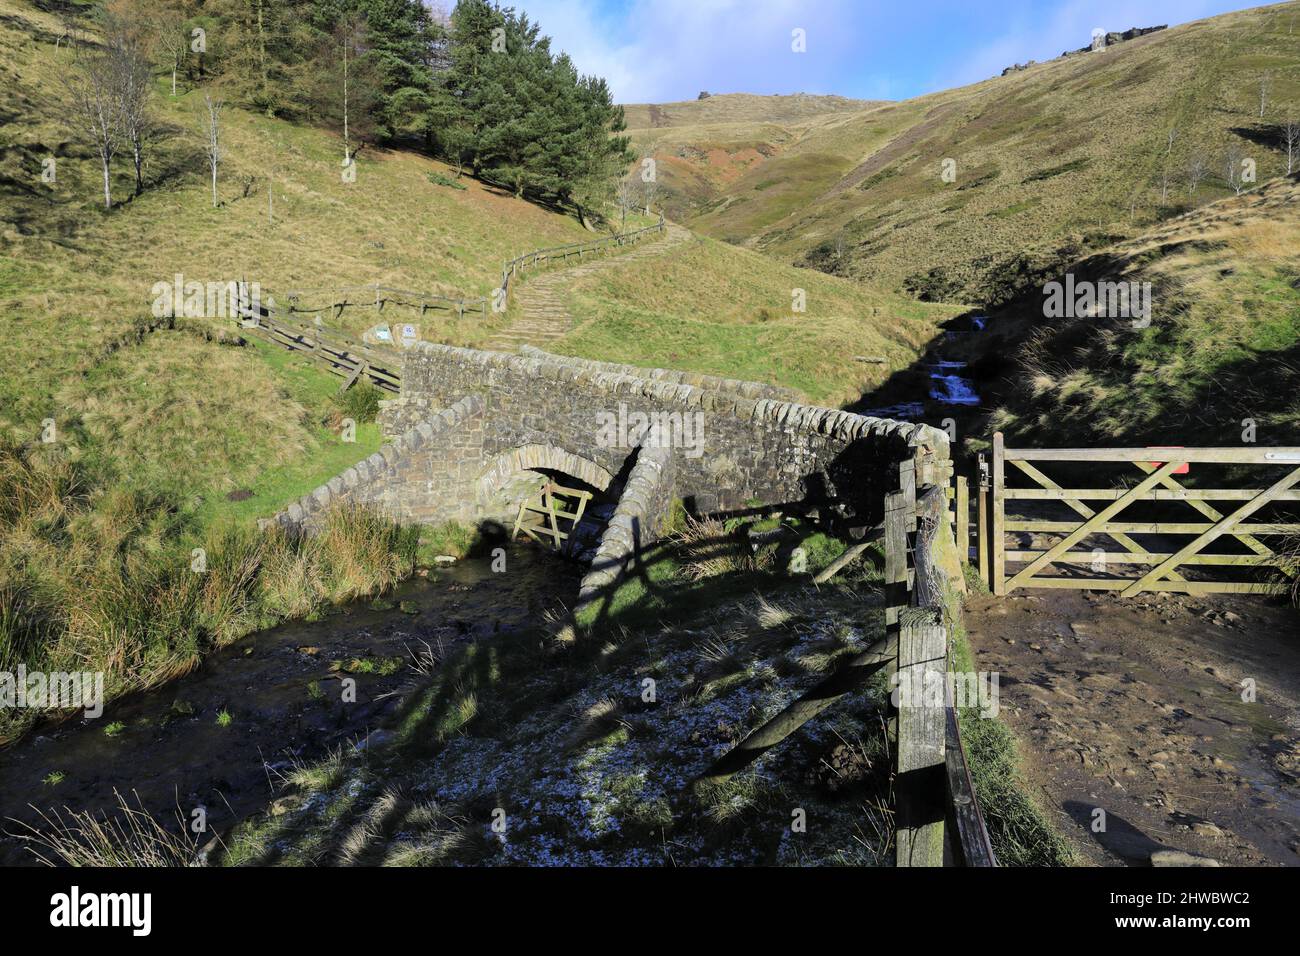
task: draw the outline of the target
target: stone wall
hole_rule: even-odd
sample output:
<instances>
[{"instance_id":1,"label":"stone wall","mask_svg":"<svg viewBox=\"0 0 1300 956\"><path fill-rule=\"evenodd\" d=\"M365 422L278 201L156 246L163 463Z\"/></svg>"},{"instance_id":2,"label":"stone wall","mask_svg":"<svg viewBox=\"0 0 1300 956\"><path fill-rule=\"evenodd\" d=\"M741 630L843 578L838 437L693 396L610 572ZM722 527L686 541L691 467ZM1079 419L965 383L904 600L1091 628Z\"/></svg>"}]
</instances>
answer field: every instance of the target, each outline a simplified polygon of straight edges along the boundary
<instances>
[{"instance_id":1,"label":"stone wall","mask_svg":"<svg viewBox=\"0 0 1300 956\"><path fill-rule=\"evenodd\" d=\"M470 521L480 513L474 487L483 469L483 448L485 399L480 395L467 395L412 426L370 456L291 505L272 519L286 526L294 526L310 531L318 530L321 517L332 504L344 502L375 506L388 517L404 522L434 524L452 520Z\"/></svg>"},{"instance_id":2,"label":"stone wall","mask_svg":"<svg viewBox=\"0 0 1300 956\"><path fill-rule=\"evenodd\" d=\"M556 355L529 345L522 345L519 352L526 357L562 362L569 365L585 368L592 371L634 376L660 382L690 385L706 391L729 393L742 398L756 399L763 398L774 400L796 402L801 401L802 396L795 390L779 386L672 369L648 368L624 364Z\"/></svg>"},{"instance_id":3,"label":"stone wall","mask_svg":"<svg viewBox=\"0 0 1300 956\"><path fill-rule=\"evenodd\" d=\"M615 511L603 534L599 548L590 569L582 580L575 612L581 621L586 610L612 591L646 546L659 539L670 516L675 495L674 484L674 458L671 448L650 440L641 446Z\"/></svg>"},{"instance_id":4,"label":"stone wall","mask_svg":"<svg viewBox=\"0 0 1300 956\"><path fill-rule=\"evenodd\" d=\"M696 447L673 447L675 492L691 510L704 513L742 509L757 504L797 504L833 510L860 523L879 521L884 494L897 486L897 463L924 447L936 461L948 459L947 436L929 426L876 418L767 398L746 397L741 389L722 391L655 377L654 370L635 375L603 369L602 365L544 355L521 356L422 343L404 354L402 398L385 403L380 418L387 434L402 434L463 395L483 395L482 463L524 446L550 446L587 459L614 476L622 471L636 443L629 439L650 417L682 425L679 435L688 440L694 425L700 428Z\"/></svg>"}]
</instances>

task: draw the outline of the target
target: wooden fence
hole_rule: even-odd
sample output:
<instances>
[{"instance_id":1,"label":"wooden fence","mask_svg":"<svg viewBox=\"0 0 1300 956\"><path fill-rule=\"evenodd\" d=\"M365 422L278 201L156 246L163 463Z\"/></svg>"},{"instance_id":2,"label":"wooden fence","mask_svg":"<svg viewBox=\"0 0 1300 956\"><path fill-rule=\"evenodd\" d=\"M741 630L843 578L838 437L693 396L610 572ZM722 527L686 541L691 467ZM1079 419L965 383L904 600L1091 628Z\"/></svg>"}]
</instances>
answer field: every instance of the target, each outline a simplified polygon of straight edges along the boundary
<instances>
[{"instance_id":1,"label":"wooden fence","mask_svg":"<svg viewBox=\"0 0 1300 956\"><path fill-rule=\"evenodd\" d=\"M422 317L432 311L455 313L459 320L469 313L484 316L494 310L493 297L497 299L494 311L505 311L513 278L524 270L554 262L612 250L664 232L667 224L661 215L658 223L630 232L579 243L533 250L508 261L503 267L501 286L492 296L466 297L446 296L388 287L378 284L325 289L291 290L286 294L288 306L280 311L322 318L327 313L336 321L347 308L371 308L380 313L388 304L416 311ZM315 304L307 304L312 297L317 297Z\"/></svg>"},{"instance_id":2,"label":"wooden fence","mask_svg":"<svg viewBox=\"0 0 1300 956\"><path fill-rule=\"evenodd\" d=\"M966 760L960 732L960 717L950 692L951 652L961 611L959 582L952 580L950 569L955 562L943 559L945 550L951 555L953 537L946 500L947 474L929 474L940 481L917 488L918 475L927 475L927 465L913 460L900 468L900 489L887 496L884 525L886 609L886 634L897 634L896 686L901 690L890 733L896 742L895 809L895 859L898 866L943 866L945 861L968 866L997 866ZM937 705L929 695L909 696L903 688L928 689L942 687L942 703Z\"/></svg>"},{"instance_id":3,"label":"wooden fence","mask_svg":"<svg viewBox=\"0 0 1300 956\"><path fill-rule=\"evenodd\" d=\"M392 393L401 393L400 355L396 351L374 348L341 333L313 323L304 322L262 306L256 313L250 308L243 309L242 330L272 344L306 354L343 379L340 391L345 390L355 382L364 378L380 389Z\"/></svg>"},{"instance_id":4,"label":"wooden fence","mask_svg":"<svg viewBox=\"0 0 1300 956\"><path fill-rule=\"evenodd\" d=\"M461 319L466 313L485 315L491 310L489 297L452 297L393 288L376 284L365 286L342 287L336 289L292 290L287 294L288 312L318 316L330 311L332 318L338 319L347 307L372 308L381 313L387 305L401 306L416 311L422 316L431 311L453 312ZM302 299L322 295L326 301L317 305L305 305Z\"/></svg>"},{"instance_id":5,"label":"wooden fence","mask_svg":"<svg viewBox=\"0 0 1300 956\"><path fill-rule=\"evenodd\" d=\"M1007 449L1000 432L994 436L991 458L981 468L975 548L982 575L995 595L1003 595L1020 588L1057 588L1118 591L1126 598L1148 591L1196 594L1219 593L1276 593L1286 588L1285 577L1295 574L1295 557L1261 539L1300 536L1300 447ZM970 497L966 481L958 479L954 491L959 552L969 561ZM1092 487L1066 487L1042 470L1059 464L1085 474ZM1223 487L1205 476L1206 466L1227 468L1239 478L1236 487ZM1123 472L1110 488L1095 476L1109 465L1122 465ZM1191 488L1176 478L1186 473L1199 481ZM1007 547L1008 536L1021 536L1021 547ZM1128 509L1141 509L1142 514L1119 520ZM1212 502L1236 502L1235 507L1216 507ZM1216 554L1205 550L1217 541ZM1232 569L1246 573L1229 578ZM1119 573L1135 566L1137 573Z\"/></svg>"},{"instance_id":6,"label":"wooden fence","mask_svg":"<svg viewBox=\"0 0 1300 956\"><path fill-rule=\"evenodd\" d=\"M580 243L541 249L526 253L507 262L503 268L501 283L499 289L502 309L508 300L513 278L524 270L555 261L566 261L572 255L580 259L586 254L609 251L664 232L667 226L661 213L658 223L630 232Z\"/></svg>"},{"instance_id":7,"label":"wooden fence","mask_svg":"<svg viewBox=\"0 0 1300 956\"><path fill-rule=\"evenodd\" d=\"M374 285L311 290L292 290L287 294L288 306L280 309L261 306L254 310L247 282L241 281L236 294L242 325L249 332L273 344L305 353L345 380L340 391L364 378L385 391L400 393L400 352L383 346L371 346L321 324L321 315L329 311L336 320L348 307L368 307L380 312L389 304L418 310L422 316L433 310L454 311L460 319L470 312L486 316L491 306L489 297L457 298ZM499 309L503 309L511 278L527 267L620 247L666 230L662 214L658 223L627 233L582 243L536 250L510 260L504 266ZM312 295L325 296L327 301L318 305L305 305L302 298ZM305 322L294 315L312 315L315 322Z\"/></svg>"}]
</instances>

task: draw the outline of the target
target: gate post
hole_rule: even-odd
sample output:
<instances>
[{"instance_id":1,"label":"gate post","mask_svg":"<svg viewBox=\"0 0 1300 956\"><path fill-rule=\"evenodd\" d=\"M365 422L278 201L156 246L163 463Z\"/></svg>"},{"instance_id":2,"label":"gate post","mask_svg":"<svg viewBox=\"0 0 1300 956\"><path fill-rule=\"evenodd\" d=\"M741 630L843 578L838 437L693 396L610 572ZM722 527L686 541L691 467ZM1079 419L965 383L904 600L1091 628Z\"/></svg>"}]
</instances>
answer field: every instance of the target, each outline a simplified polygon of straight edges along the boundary
<instances>
[{"instance_id":1,"label":"gate post","mask_svg":"<svg viewBox=\"0 0 1300 956\"><path fill-rule=\"evenodd\" d=\"M963 475L956 475L955 503L956 513L955 534L958 551L959 562L963 567L969 565L970 561L969 548L969 489L967 477Z\"/></svg>"},{"instance_id":2,"label":"gate post","mask_svg":"<svg viewBox=\"0 0 1300 956\"><path fill-rule=\"evenodd\" d=\"M1003 434L999 431L993 435L992 466L992 524L990 536L992 584L992 593L1001 597L1006 594L1004 531L1005 517L1005 504L1004 441Z\"/></svg>"},{"instance_id":3,"label":"gate post","mask_svg":"<svg viewBox=\"0 0 1300 956\"><path fill-rule=\"evenodd\" d=\"M979 465L978 504L977 551L979 576L991 592L992 586L990 562L989 523L989 503L990 491L989 468L987 459L982 452L978 460Z\"/></svg>"}]
</instances>

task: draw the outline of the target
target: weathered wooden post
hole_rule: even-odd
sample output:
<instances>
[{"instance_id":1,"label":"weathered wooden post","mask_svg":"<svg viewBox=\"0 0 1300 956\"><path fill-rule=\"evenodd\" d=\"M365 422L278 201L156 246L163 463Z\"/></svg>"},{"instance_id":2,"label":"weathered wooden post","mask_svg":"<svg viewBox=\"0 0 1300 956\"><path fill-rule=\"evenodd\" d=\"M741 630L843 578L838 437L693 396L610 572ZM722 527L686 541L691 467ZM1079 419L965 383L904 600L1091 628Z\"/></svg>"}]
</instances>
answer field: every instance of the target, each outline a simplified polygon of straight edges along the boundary
<instances>
[{"instance_id":1,"label":"weathered wooden post","mask_svg":"<svg viewBox=\"0 0 1300 956\"><path fill-rule=\"evenodd\" d=\"M969 491L967 478L959 474L956 478L956 492L955 501L956 515L955 532L959 561L964 566L968 565L970 560L969 549Z\"/></svg>"},{"instance_id":2,"label":"weathered wooden post","mask_svg":"<svg viewBox=\"0 0 1300 956\"><path fill-rule=\"evenodd\" d=\"M894 784L896 816L896 866L943 866L947 784L946 761L946 632L939 607L908 607L900 615L896 692L898 696L897 741L897 775Z\"/></svg>"},{"instance_id":3,"label":"weathered wooden post","mask_svg":"<svg viewBox=\"0 0 1300 956\"><path fill-rule=\"evenodd\" d=\"M978 515L977 541L978 567L981 580L991 589L992 585L990 563L989 532L989 505L990 487L988 462L982 452L979 456Z\"/></svg>"},{"instance_id":4,"label":"weathered wooden post","mask_svg":"<svg viewBox=\"0 0 1300 956\"><path fill-rule=\"evenodd\" d=\"M884 533L885 567L884 578L886 627L887 631L896 627L901 609L908 604L908 585L907 532L911 518L905 494L901 491L891 493L885 498Z\"/></svg>"},{"instance_id":5,"label":"weathered wooden post","mask_svg":"<svg viewBox=\"0 0 1300 956\"><path fill-rule=\"evenodd\" d=\"M927 485L919 495L914 511L918 526L913 552L914 577L909 606L899 615L897 671L894 680L897 718L895 799L896 819L896 866L943 866L947 787L946 750L947 658L947 623L944 610L953 599L950 562L945 558L949 528L945 485Z\"/></svg>"},{"instance_id":6,"label":"weathered wooden post","mask_svg":"<svg viewBox=\"0 0 1300 956\"><path fill-rule=\"evenodd\" d=\"M1004 537L1005 511L1004 437L1000 431L993 435L992 466L992 496L991 505L992 511L990 537L992 582L991 589L995 595L1001 596L1006 594Z\"/></svg>"}]
</instances>

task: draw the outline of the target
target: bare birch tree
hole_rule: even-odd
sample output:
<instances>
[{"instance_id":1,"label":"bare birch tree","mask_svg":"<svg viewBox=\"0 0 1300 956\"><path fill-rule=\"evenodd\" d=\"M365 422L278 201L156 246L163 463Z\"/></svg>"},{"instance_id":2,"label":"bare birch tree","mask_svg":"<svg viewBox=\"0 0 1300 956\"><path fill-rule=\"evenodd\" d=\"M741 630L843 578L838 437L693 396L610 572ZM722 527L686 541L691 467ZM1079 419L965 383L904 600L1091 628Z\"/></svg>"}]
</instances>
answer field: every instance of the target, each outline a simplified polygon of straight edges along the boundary
<instances>
[{"instance_id":1,"label":"bare birch tree","mask_svg":"<svg viewBox=\"0 0 1300 956\"><path fill-rule=\"evenodd\" d=\"M1186 169L1188 185L1188 196L1194 195L1209 173L1209 160L1203 150L1197 149L1192 152L1188 159Z\"/></svg>"},{"instance_id":2,"label":"bare birch tree","mask_svg":"<svg viewBox=\"0 0 1300 956\"><path fill-rule=\"evenodd\" d=\"M621 228L625 230L627 211L637 206L637 181L632 173L618 180L615 189L615 202L621 213Z\"/></svg>"},{"instance_id":3,"label":"bare birch tree","mask_svg":"<svg viewBox=\"0 0 1300 956\"><path fill-rule=\"evenodd\" d=\"M185 30L186 18L183 9L169 5L162 5L155 18L154 25L158 45L169 64L171 73L171 94L174 98L177 94L177 79L179 68L185 57L189 47L189 38Z\"/></svg>"},{"instance_id":4,"label":"bare birch tree","mask_svg":"<svg viewBox=\"0 0 1300 956\"><path fill-rule=\"evenodd\" d=\"M1293 117L1285 121L1281 126L1282 140L1286 151L1287 163L1286 172L1289 176L1296 170L1297 160L1300 156L1300 121Z\"/></svg>"},{"instance_id":5,"label":"bare birch tree","mask_svg":"<svg viewBox=\"0 0 1300 956\"><path fill-rule=\"evenodd\" d=\"M75 134L91 141L100 160L102 172L105 209L112 209L111 180L111 164L120 147L121 135L121 121L114 94L113 67L110 55L104 52L83 50L67 75L66 84L70 106L68 124Z\"/></svg>"},{"instance_id":6,"label":"bare birch tree","mask_svg":"<svg viewBox=\"0 0 1300 956\"><path fill-rule=\"evenodd\" d=\"M644 204L644 209L647 216L651 215L652 206L659 193L659 184L657 180L657 169L656 172L648 178L642 175L640 188L642 201Z\"/></svg>"},{"instance_id":7,"label":"bare birch tree","mask_svg":"<svg viewBox=\"0 0 1300 956\"><path fill-rule=\"evenodd\" d=\"M1242 170L1243 156L1240 147L1234 145L1228 149L1225 160L1226 169L1225 179L1228 185L1237 195L1241 194L1246 185Z\"/></svg>"},{"instance_id":8,"label":"bare birch tree","mask_svg":"<svg viewBox=\"0 0 1300 956\"><path fill-rule=\"evenodd\" d=\"M352 97L351 64L364 49L366 42L366 25L364 20L354 16L341 23L338 28L337 37L341 50L342 74L342 128L345 151L345 165L352 162L353 156L351 145L351 117Z\"/></svg>"},{"instance_id":9,"label":"bare birch tree","mask_svg":"<svg viewBox=\"0 0 1300 956\"><path fill-rule=\"evenodd\" d=\"M80 35L81 25L76 8L70 7L59 14L60 33L56 40L56 51L61 45L66 39L66 45L70 49L79 45L81 37Z\"/></svg>"},{"instance_id":10,"label":"bare birch tree","mask_svg":"<svg viewBox=\"0 0 1300 956\"><path fill-rule=\"evenodd\" d=\"M213 100L210 94L205 93L205 129L207 136L207 151L211 173L212 202L215 209L218 205L218 195L217 191L218 169L222 154L222 149L220 145L220 114L224 104L222 99Z\"/></svg>"},{"instance_id":11,"label":"bare birch tree","mask_svg":"<svg viewBox=\"0 0 1300 956\"><path fill-rule=\"evenodd\" d=\"M1259 115L1262 119L1266 114L1267 106L1272 87L1272 79L1271 74L1265 73L1260 76L1258 88L1259 94Z\"/></svg>"},{"instance_id":12,"label":"bare birch tree","mask_svg":"<svg viewBox=\"0 0 1300 956\"><path fill-rule=\"evenodd\" d=\"M112 92L121 132L126 144L131 149L135 179L135 196L143 192L143 167L145 147L156 129L150 105L152 82L152 66L142 47L138 36L128 29L121 29L110 35L107 54L111 69Z\"/></svg>"}]
</instances>

